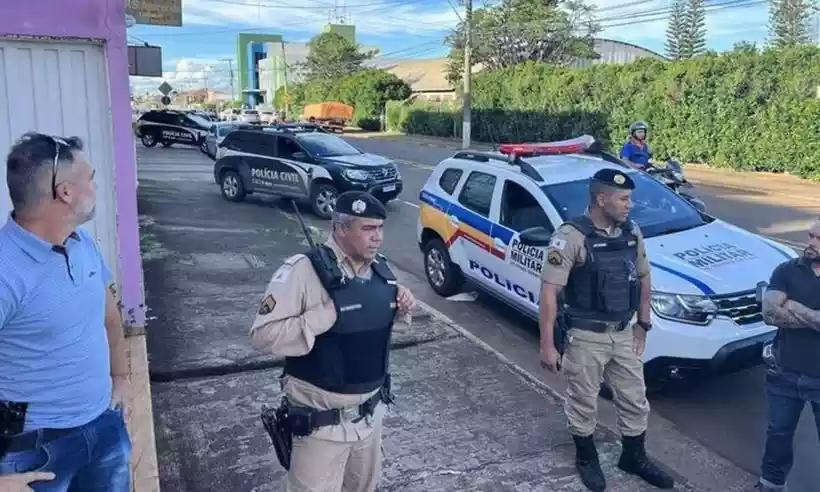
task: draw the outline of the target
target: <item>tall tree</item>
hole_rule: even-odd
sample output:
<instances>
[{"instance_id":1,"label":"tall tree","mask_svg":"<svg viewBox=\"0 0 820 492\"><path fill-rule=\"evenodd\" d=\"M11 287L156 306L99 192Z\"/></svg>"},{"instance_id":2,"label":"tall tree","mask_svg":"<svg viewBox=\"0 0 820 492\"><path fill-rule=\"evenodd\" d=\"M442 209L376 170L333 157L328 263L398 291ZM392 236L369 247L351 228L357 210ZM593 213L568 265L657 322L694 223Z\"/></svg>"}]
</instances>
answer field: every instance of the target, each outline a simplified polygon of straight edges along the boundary
<instances>
[{"instance_id":1,"label":"tall tree","mask_svg":"<svg viewBox=\"0 0 820 492\"><path fill-rule=\"evenodd\" d=\"M673 5L666 33L666 51L667 55L670 59L677 60L681 58L681 46L684 44L686 31L685 26L685 6L682 0L676 0Z\"/></svg>"},{"instance_id":2,"label":"tall tree","mask_svg":"<svg viewBox=\"0 0 820 492\"><path fill-rule=\"evenodd\" d=\"M684 20L684 34L683 41L680 46L680 58L690 58L704 53L706 46L705 5L704 0L686 0Z\"/></svg>"},{"instance_id":3,"label":"tall tree","mask_svg":"<svg viewBox=\"0 0 820 492\"><path fill-rule=\"evenodd\" d=\"M593 45L593 35L599 30L593 19L593 9L581 0L503 0L500 4L477 9L473 11L472 47L472 62L490 69L507 67L526 61L533 61L565 65L579 58L597 58ZM448 78L452 83L460 80L463 67L463 54L465 26L463 21L446 40L451 48Z\"/></svg>"},{"instance_id":4,"label":"tall tree","mask_svg":"<svg viewBox=\"0 0 820 492\"><path fill-rule=\"evenodd\" d=\"M309 53L303 66L304 73L307 80L320 79L337 79L362 70L362 63L375 55L375 51L362 52L359 46L340 35L332 32L327 32L313 38L309 44Z\"/></svg>"},{"instance_id":5,"label":"tall tree","mask_svg":"<svg viewBox=\"0 0 820 492\"><path fill-rule=\"evenodd\" d=\"M775 46L780 47L808 44L811 42L811 24L813 14L817 12L817 3L813 0L772 0L770 6L770 22L769 26L770 36L770 43Z\"/></svg>"}]
</instances>

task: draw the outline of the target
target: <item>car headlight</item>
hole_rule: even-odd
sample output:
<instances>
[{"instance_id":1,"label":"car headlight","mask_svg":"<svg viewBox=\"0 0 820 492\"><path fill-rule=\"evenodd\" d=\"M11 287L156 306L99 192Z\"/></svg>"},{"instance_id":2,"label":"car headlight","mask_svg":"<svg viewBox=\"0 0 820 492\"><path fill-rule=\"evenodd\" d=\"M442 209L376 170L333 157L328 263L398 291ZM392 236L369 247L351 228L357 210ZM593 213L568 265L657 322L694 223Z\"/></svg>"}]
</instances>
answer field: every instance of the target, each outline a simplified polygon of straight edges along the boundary
<instances>
[{"instance_id":1,"label":"car headlight","mask_svg":"<svg viewBox=\"0 0 820 492\"><path fill-rule=\"evenodd\" d=\"M344 171L344 176L351 180L362 181L366 181L369 179L369 175L365 170L348 169Z\"/></svg>"},{"instance_id":2,"label":"car headlight","mask_svg":"<svg viewBox=\"0 0 820 492\"><path fill-rule=\"evenodd\" d=\"M656 314L660 317L688 323L706 325L717 315L718 308L712 300L705 296L673 294L656 292L651 293L651 305Z\"/></svg>"}]
</instances>

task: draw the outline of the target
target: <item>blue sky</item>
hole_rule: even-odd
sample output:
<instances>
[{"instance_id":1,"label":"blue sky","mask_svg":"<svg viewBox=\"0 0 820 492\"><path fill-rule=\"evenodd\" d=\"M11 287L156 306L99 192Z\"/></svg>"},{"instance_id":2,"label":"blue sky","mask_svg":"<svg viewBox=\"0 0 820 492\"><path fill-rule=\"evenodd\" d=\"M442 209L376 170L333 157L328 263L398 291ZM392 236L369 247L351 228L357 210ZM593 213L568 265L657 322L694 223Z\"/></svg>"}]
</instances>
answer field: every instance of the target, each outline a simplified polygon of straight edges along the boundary
<instances>
[{"instance_id":1,"label":"blue sky","mask_svg":"<svg viewBox=\"0 0 820 492\"><path fill-rule=\"evenodd\" d=\"M320 32L329 19L334 0L182 0L183 4L183 27L134 26L128 30L129 40L133 42L145 41L163 47L165 78L180 88L202 87L206 76L210 87L224 90L228 85L228 64L219 59L234 58L235 35L240 32L270 33L283 35L286 41L305 42ZM464 12L456 0L335 0L338 5L346 5L338 12L347 14L348 22L356 25L358 42L363 45L378 48L384 58L433 58L447 55L443 39L457 23L459 18L453 6ZM598 9L597 16L604 29L599 36L628 42L663 52L667 21L662 10L669 7L670 0L591 0ZM707 35L708 47L719 51L731 48L736 42L745 40L762 44L766 41L767 3L760 0L706 0L715 10L707 13ZM156 79L133 78L132 83L139 92L158 85ZM482 0L474 0L476 9L483 4Z\"/></svg>"}]
</instances>

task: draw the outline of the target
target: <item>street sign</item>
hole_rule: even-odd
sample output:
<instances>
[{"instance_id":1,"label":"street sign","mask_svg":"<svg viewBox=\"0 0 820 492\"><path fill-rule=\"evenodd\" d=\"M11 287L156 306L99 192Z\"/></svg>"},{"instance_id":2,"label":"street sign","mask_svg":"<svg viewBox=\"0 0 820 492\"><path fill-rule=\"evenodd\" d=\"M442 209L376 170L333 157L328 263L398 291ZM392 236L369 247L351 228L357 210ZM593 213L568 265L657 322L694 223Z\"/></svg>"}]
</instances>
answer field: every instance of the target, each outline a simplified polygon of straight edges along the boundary
<instances>
[{"instance_id":1,"label":"street sign","mask_svg":"<svg viewBox=\"0 0 820 492\"><path fill-rule=\"evenodd\" d=\"M167 96L173 89L173 87L165 81L163 81L163 82L158 88L158 89L163 95Z\"/></svg>"},{"instance_id":2,"label":"street sign","mask_svg":"<svg viewBox=\"0 0 820 492\"><path fill-rule=\"evenodd\" d=\"M171 102L171 98L166 95L162 97L161 101L163 105L168 106Z\"/></svg>"},{"instance_id":3,"label":"street sign","mask_svg":"<svg viewBox=\"0 0 820 492\"><path fill-rule=\"evenodd\" d=\"M182 26L182 0L127 0L126 7L126 13L134 17L137 24L141 24L171 26Z\"/></svg>"}]
</instances>

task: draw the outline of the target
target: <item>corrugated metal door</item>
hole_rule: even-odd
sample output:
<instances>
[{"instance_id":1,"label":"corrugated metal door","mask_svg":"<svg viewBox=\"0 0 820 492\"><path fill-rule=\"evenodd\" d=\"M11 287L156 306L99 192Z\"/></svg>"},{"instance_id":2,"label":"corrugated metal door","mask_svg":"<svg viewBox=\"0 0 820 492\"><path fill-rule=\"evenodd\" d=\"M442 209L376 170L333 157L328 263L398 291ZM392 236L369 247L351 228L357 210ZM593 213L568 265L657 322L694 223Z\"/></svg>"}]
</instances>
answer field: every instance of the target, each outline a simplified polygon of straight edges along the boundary
<instances>
[{"instance_id":1,"label":"corrugated metal door","mask_svg":"<svg viewBox=\"0 0 820 492\"><path fill-rule=\"evenodd\" d=\"M13 142L23 134L32 131L62 136L77 136L83 139L88 157L95 169L98 191L96 219L84 226L96 239L110 267L118 278L115 194L112 129L108 81L103 47L99 44L53 41L34 42L0 39L0 170L0 224L5 223L11 208L6 181L6 157Z\"/></svg>"}]
</instances>

